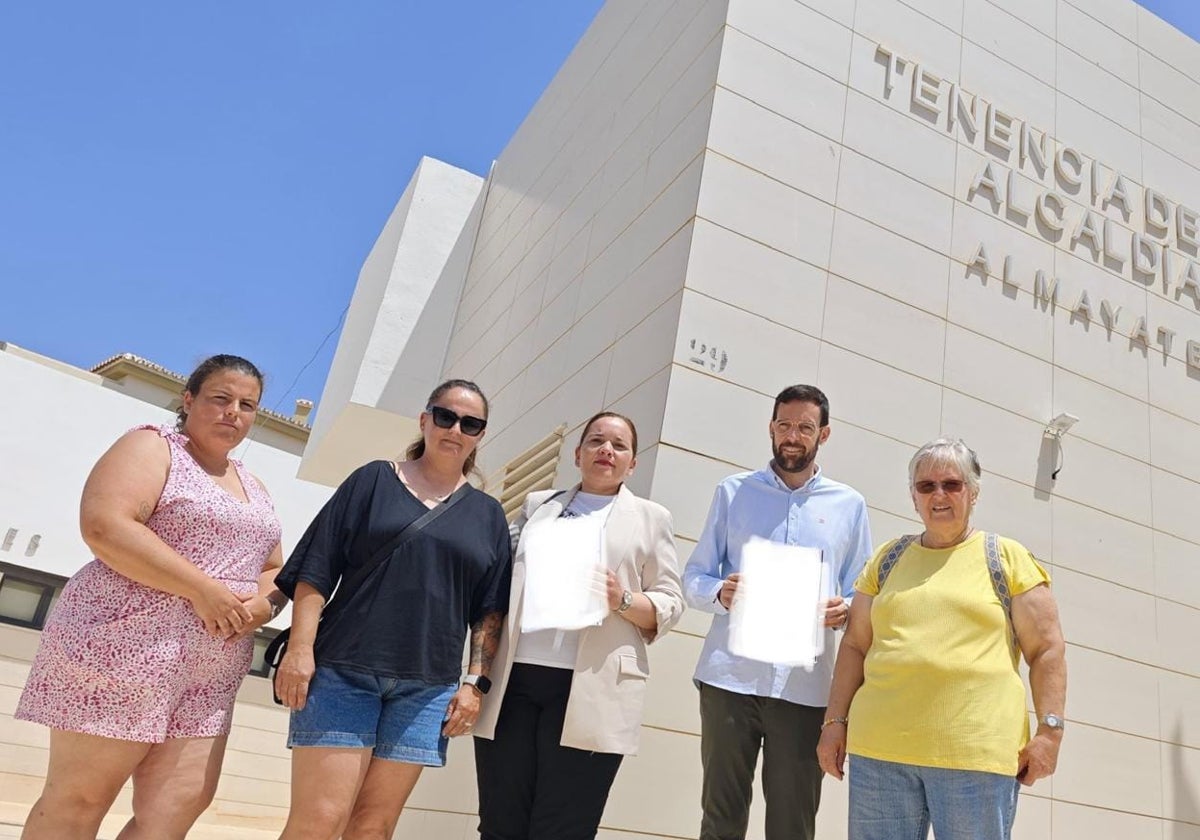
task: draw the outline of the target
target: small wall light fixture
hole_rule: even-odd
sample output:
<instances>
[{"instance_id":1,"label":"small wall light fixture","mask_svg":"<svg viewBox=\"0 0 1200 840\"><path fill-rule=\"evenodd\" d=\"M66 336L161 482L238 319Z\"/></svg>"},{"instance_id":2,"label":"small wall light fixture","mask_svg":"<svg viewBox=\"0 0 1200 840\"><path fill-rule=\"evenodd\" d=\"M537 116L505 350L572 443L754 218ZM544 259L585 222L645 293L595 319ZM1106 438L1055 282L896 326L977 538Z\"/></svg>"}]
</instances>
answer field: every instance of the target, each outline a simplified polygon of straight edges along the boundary
<instances>
[{"instance_id":1,"label":"small wall light fixture","mask_svg":"<svg viewBox=\"0 0 1200 840\"><path fill-rule=\"evenodd\" d=\"M1044 437L1052 441L1057 449L1057 466L1050 475L1051 481L1056 480L1064 465L1061 440L1080 419L1076 416L1065 412L1057 415L1049 421L1044 430Z\"/></svg>"},{"instance_id":2,"label":"small wall light fixture","mask_svg":"<svg viewBox=\"0 0 1200 840\"><path fill-rule=\"evenodd\" d=\"M1046 425L1043 436L1059 440L1068 433L1071 428L1080 420L1077 416L1065 412L1057 415Z\"/></svg>"}]
</instances>

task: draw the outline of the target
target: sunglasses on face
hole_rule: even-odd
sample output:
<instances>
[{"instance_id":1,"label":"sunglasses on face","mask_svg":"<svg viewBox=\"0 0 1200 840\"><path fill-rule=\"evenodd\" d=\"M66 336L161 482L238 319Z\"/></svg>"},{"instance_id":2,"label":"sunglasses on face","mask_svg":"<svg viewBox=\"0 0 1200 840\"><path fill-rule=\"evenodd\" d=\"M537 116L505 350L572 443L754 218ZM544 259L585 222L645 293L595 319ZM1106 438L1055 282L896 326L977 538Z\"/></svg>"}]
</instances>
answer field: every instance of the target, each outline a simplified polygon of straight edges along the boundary
<instances>
[{"instance_id":1,"label":"sunglasses on face","mask_svg":"<svg viewBox=\"0 0 1200 840\"><path fill-rule=\"evenodd\" d=\"M916 482L913 487L917 493L923 495L928 495L934 493L940 487L943 492L947 494L956 494L962 491L965 486L965 482L960 479L951 479L938 482L930 480Z\"/></svg>"},{"instance_id":2,"label":"sunglasses on face","mask_svg":"<svg viewBox=\"0 0 1200 840\"><path fill-rule=\"evenodd\" d=\"M487 420L472 416L466 415L461 416L450 409L435 405L431 405L426 407L426 412L430 414L435 426L444 429L451 429L458 423L461 433L471 437L477 437L483 432L487 425Z\"/></svg>"}]
</instances>

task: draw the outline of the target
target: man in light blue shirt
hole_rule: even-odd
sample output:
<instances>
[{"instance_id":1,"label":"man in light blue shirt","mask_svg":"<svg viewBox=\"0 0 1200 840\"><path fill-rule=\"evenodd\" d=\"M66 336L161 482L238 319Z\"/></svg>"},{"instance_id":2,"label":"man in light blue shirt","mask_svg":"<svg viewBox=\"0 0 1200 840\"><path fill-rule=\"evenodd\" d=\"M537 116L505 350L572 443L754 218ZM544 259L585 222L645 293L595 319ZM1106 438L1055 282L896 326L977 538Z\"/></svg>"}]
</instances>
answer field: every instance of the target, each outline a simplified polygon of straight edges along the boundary
<instances>
[{"instance_id":1,"label":"man in light blue shirt","mask_svg":"<svg viewBox=\"0 0 1200 840\"><path fill-rule=\"evenodd\" d=\"M815 751L824 717L834 661L833 631L845 625L854 583L872 551L865 499L856 490L826 477L814 461L830 433L828 398L814 386L794 385L777 395L769 428L774 458L765 470L729 476L718 486L702 533L682 576L688 605L715 614L693 677L700 691L703 775L701 840L743 840L746 834L754 772L760 750L764 754L763 772L767 840L813 840L822 778ZM812 671L737 657L729 650L729 608L738 585L742 548L753 537L818 549L830 567L833 594L825 606L825 650Z\"/></svg>"}]
</instances>

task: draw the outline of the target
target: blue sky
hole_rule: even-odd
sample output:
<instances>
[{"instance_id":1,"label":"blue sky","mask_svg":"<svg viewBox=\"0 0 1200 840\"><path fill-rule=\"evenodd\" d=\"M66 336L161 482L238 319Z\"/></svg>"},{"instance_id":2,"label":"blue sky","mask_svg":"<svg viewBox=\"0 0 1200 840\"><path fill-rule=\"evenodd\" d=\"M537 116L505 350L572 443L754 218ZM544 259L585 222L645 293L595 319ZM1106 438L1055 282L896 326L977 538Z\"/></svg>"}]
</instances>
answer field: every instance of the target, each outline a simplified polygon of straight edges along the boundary
<instances>
[{"instance_id":1,"label":"blue sky","mask_svg":"<svg viewBox=\"0 0 1200 840\"><path fill-rule=\"evenodd\" d=\"M186 4L41 0L0 6L0 338L86 368L117 352L134 352L182 373L210 352L235 352L253 359L269 376L265 405L288 411L295 396L318 399L336 342L335 333L289 395L283 392L337 321L351 294L362 261L423 153L484 175L601 5L601 0L522 0L518 2L389 0L320 4L306 0ZM1200 4L1193 0L1147 0L1143 4L1193 37L1200 38Z\"/></svg>"}]
</instances>

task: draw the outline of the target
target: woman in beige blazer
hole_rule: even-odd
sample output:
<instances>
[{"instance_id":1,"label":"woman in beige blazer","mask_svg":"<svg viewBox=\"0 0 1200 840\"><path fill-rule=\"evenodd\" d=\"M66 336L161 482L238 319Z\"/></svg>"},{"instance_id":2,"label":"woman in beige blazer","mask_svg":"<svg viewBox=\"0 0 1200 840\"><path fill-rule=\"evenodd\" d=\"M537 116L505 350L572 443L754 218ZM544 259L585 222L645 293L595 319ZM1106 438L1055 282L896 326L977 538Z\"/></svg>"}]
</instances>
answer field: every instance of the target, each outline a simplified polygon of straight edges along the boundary
<instances>
[{"instance_id":1,"label":"woman in beige blazer","mask_svg":"<svg viewBox=\"0 0 1200 840\"><path fill-rule=\"evenodd\" d=\"M486 697L474 731L482 840L589 840L594 837L612 784L623 756L636 753L649 669L646 645L662 637L679 619L684 609L670 514L664 507L636 496L622 485L636 463L637 433L632 420L612 412L601 412L587 422L574 456L582 481L571 490L531 493L513 527L520 537L516 550L509 612L492 670L494 687ZM521 631L526 572L527 535L561 518L577 518L580 529L594 528L599 585L604 587L609 612L600 624L579 630Z\"/></svg>"}]
</instances>

